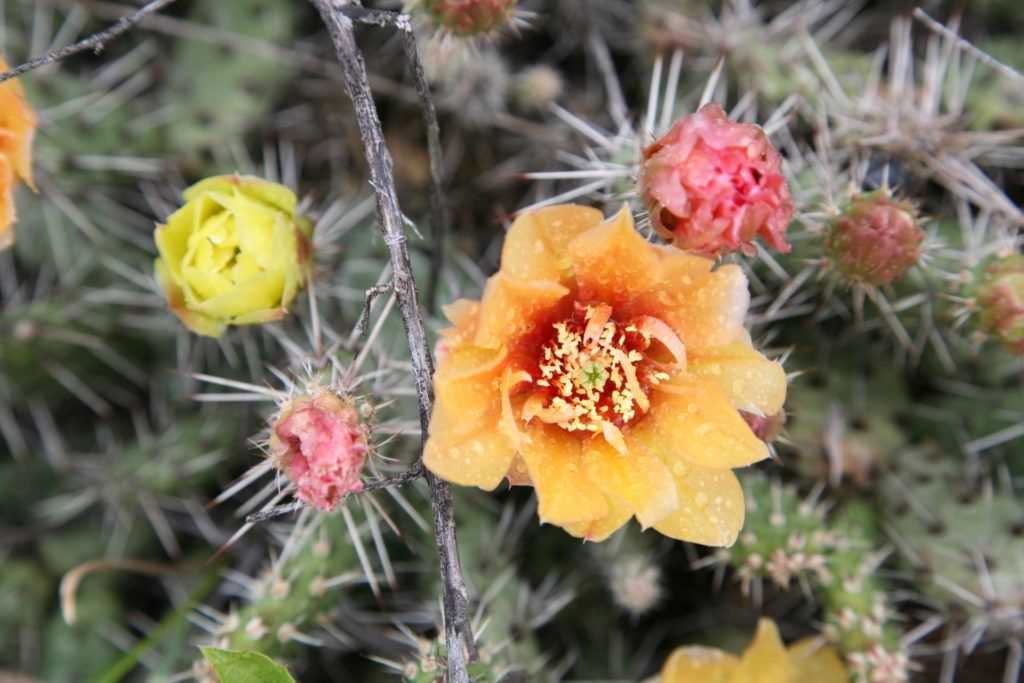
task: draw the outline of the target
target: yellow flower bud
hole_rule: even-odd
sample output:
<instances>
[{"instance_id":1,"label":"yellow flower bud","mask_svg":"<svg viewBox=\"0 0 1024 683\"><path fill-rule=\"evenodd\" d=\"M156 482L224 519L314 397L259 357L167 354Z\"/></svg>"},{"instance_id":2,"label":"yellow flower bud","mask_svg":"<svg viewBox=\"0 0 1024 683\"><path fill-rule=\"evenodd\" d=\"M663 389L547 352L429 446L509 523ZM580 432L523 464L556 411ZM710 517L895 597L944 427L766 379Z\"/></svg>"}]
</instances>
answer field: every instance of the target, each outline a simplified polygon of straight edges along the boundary
<instances>
[{"instance_id":1,"label":"yellow flower bud","mask_svg":"<svg viewBox=\"0 0 1024 683\"><path fill-rule=\"evenodd\" d=\"M227 325L262 323L282 318L297 292L307 282L312 222L295 214L296 196L291 190L279 184L250 176L229 175L208 178L183 191L185 204L168 218L166 224L157 226L155 236L159 257L155 262L156 274L166 294L170 308L191 331L218 338Z\"/></svg>"}]
</instances>

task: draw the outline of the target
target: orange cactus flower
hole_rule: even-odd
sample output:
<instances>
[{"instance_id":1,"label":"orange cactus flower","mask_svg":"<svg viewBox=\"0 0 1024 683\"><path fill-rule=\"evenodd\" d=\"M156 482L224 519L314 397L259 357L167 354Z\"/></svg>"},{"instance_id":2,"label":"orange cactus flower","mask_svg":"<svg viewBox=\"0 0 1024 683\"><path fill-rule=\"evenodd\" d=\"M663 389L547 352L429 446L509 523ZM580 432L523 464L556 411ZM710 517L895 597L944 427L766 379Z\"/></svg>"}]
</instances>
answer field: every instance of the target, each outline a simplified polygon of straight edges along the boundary
<instances>
[{"instance_id":1,"label":"orange cactus flower","mask_svg":"<svg viewBox=\"0 0 1024 683\"><path fill-rule=\"evenodd\" d=\"M808 683L847 683L849 678L836 652L819 637L806 638L786 648L781 641L776 625L768 618L759 621L753 642L740 657L715 648L699 646L689 646L676 649L669 657L662 668L658 683Z\"/></svg>"},{"instance_id":2,"label":"orange cactus flower","mask_svg":"<svg viewBox=\"0 0 1024 683\"><path fill-rule=\"evenodd\" d=\"M24 181L35 190L32 178L32 141L37 124L36 113L25 97L21 84L15 78L0 83L0 250L10 247L14 241L13 227L16 217L13 193L18 181ZM0 71L8 71L9 65L0 58Z\"/></svg>"},{"instance_id":3,"label":"orange cactus flower","mask_svg":"<svg viewBox=\"0 0 1024 683\"><path fill-rule=\"evenodd\" d=\"M744 505L741 488L732 470L766 458L767 446L755 436L739 411L773 416L783 405L787 383L782 368L753 349L743 323L749 300L745 276L737 265L725 265L713 270L714 261L672 247L651 245L638 234L627 208L606 222L596 209L564 204L519 216L507 235L499 272L489 279L481 301L459 300L444 309L455 328L445 330L437 348L436 401L423 458L428 469L450 482L493 490L503 479L536 487L541 521L561 526L574 535L599 542L631 518L670 537L716 546L731 546L743 523Z\"/></svg>"}]
</instances>

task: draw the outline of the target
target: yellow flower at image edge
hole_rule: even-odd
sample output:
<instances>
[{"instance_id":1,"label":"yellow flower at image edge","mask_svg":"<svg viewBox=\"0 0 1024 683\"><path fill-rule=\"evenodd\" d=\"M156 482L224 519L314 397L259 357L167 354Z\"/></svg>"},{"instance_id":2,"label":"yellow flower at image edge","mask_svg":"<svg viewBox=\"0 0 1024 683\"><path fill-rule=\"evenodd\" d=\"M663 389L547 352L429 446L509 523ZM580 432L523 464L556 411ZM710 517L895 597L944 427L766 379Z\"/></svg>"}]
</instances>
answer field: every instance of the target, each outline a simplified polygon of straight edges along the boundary
<instances>
[{"instance_id":1,"label":"yellow flower at image edge","mask_svg":"<svg viewBox=\"0 0 1024 683\"><path fill-rule=\"evenodd\" d=\"M710 545L731 546L744 522L744 498L733 470L767 457L767 446L755 436L739 411L770 416L781 410L787 386L783 369L754 350L743 323L749 300L746 278L737 265L721 265L670 246L651 245L637 233L627 208L608 221L595 209L566 204L519 216L507 234L499 272L489 279L481 301L459 300L444 309L455 328L445 330L437 348L436 399L423 461L434 474L454 483L492 489L504 480L536 487L540 521L564 527L572 535L595 541L603 540L631 518L670 537Z\"/></svg>"},{"instance_id":2,"label":"yellow flower at image edge","mask_svg":"<svg viewBox=\"0 0 1024 683\"><path fill-rule=\"evenodd\" d=\"M296 195L289 189L276 183L249 176L230 175L207 178L182 193L185 204L156 229L155 238L159 256L155 263L156 273L167 297L170 308L191 331L218 338L227 326L267 322L281 318L307 278L312 223L295 215Z\"/></svg>"},{"instance_id":3,"label":"yellow flower at image edge","mask_svg":"<svg viewBox=\"0 0 1024 683\"><path fill-rule=\"evenodd\" d=\"M0 83L0 250L10 247L15 240L13 226L16 220L16 210L14 200L14 190L20 179L35 189L32 178L32 143L37 124L37 114L27 100L21 85L16 78ZM0 58L0 72L8 70L10 66Z\"/></svg>"},{"instance_id":4,"label":"yellow flower at image edge","mask_svg":"<svg viewBox=\"0 0 1024 683\"><path fill-rule=\"evenodd\" d=\"M753 643L739 657L715 648L700 646L686 646L674 650L662 667L658 683L847 683L849 678L834 648L826 645L821 637L810 637L797 642L787 648L782 644L776 625L769 619L760 619Z\"/></svg>"}]
</instances>

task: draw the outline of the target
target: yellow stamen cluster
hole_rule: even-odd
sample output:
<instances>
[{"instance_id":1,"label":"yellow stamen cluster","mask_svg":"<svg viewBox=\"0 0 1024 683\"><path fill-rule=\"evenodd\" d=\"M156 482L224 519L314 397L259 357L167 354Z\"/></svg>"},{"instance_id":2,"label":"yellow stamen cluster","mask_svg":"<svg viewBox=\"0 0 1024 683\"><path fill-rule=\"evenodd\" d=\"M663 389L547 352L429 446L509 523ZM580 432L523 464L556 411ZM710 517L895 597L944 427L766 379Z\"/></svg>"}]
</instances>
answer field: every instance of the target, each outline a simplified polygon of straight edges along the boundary
<instances>
[{"instance_id":1,"label":"yellow stamen cluster","mask_svg":"<svg viewBox=\"0 0 1024 683\"><path fill-rule=\"evenodd\" d=\"M545 407L532 412L546 421L552 422L569 431L604 432L607 425L616 427L626 424L647 411L650 404L643 384L652 385L669 378L668 374L646 368L644 351L650 344L650 335L633 324L620 325L610 319L601 324L598 309L586 309L586 317L589 322L585 327L572 319L555 323L553 339L543 347L541 361L538 368L540 376L533 384L549 396Z\"/></svg>"}]
</instances>

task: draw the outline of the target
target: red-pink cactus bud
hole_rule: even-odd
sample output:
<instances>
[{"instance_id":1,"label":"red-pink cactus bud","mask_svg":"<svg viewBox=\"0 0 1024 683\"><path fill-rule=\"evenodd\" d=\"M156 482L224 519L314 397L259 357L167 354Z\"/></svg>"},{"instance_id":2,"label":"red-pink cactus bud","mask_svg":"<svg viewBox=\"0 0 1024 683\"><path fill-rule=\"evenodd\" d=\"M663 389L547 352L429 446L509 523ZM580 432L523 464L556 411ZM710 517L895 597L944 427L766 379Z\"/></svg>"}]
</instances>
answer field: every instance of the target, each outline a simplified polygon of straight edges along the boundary
<instances>
[{"instance_id":1,"label":"red-pink cactus bud","mask_svg":"<svg viewBox=\"0 0 1024 683\"><path fill-rule=\"evenodd\" d=\"M424 9L432 18L437 26L459 36L471 36L491 31L507 21L512 13L512 8L518 0L425 0Z\"/></svg>"},{"instance_id":2,"label":"red-pink cactus bud","mask_svg":"<svg viewBox=\"0 0 1024 683\"><path fill-rule=\"evenodd\" d=\"M912 204L895 200L884 191L878 191L855 198L843 212L832 220L827 245L828 252L834 266L851 280L877 286L899 281L906 271L920 260L925 233L918 227L917 214Z\"/></svg>"},{"instance_id":3,"label":"red-pink cactus bud","mask_svg":"<svg viewBox=\"0 0 1024 683\"><path fill-rule=\"evenodd\" d=\"M782 237L793 215L793 204L786 181L780 172L781 158L759 126L729 121L719 104L709 103L693 114L678 119L667 134L644 150L637 191L650 213L652 224L659 233L682 249L705 255L718 256L741 249L746 253L754 253L753 240L760 235L771 247L783 252L790 251Z\"/></svg>"},{"instance_id":4,"label":"red-pink cactus bud","mask_svg":"<svg viewBox=\"0 0 1024 683\"><path fill-rule=\"evenodd\" d=\"M976 292L977 304L979 308L981 327L1007 351L1016 354L1024 354L1024 255L1011 255L988 265Z\"/></svg>"},{"instance_id":5,"label":"red-pink cactus bud","mask_svg":"<svg viewBox=\"0 0 1024 683\"><path fill-rule=\"evenodd\" d=\"M297 486L296 497L322 511L333 510L344 495L362 490L360 475L368 449L367 430L358 413L351 403L323 390L313 395L300 396L286 405L274 422L270 445L277 465Z\"/></svg>"}]
</instances>

